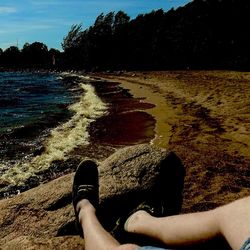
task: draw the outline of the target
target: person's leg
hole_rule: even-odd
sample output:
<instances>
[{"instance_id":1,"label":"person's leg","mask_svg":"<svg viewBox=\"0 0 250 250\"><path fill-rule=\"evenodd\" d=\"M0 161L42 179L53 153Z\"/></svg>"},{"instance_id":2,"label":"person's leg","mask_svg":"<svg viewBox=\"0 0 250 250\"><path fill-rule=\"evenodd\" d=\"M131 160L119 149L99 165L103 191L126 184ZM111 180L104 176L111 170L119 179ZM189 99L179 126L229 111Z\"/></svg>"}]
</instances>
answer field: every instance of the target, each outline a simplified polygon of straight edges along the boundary
<instances>
[{"instance_id":1,"label":"person's leg","mask_svg":"<svg viewBox=\"0 0 250 250\"><path fill-rule=\"evenodd\" d=\"M146 235L159 240L170 246L179 246L188 245L205 241L215 237L219 235L223 235L233 249L239 249L244 242L250 235L250 196L216 209L205 212L180 215L158 218L153 217L144 211L139 211L129 217L125 225L125 230L132 232Z\"/></svg>"},{"instance_id":2,"label":"person's leg","mask_svg":"<svg viewBox=\"0 0 250 250\"><path fill-rule=\"evenodd\" d=\"M113 238L102 226L99 222L97 218L95 213L95 209L89 201L85 199L86 200L81 200L77 205L77 210L79 210L79 220L81 224L84 231L85 247L86 250L91 250L95 249L102 250L134 250L140 248L136 245L130 244L119 245L121 244Z\"/></svg>"},{"instance_id":3,"label":"person's leg","mask_svg":"<svg viewBox=\"0 0 250 250\"><path fill-rule=\"evenodd\" d=\"M129 218L125 225L125 229L129 232L141 234L151 237L160 241L171 247L176 246L181 246L190 245L195 243L199 243L209 239L213 238L219 234L219 226L217 223L216 218L213 211L208 212L204 212L192 214L187 214L164 217L157 218L152 216L148 213L144 211L138 211Z\"/></svg>"},{"instance_id":4,"label":"person's leg","mask_svg":"<svg viewBox=\"0 0 250 250\"><path fill-rule=\"evenodd\" d=\"M220 230L222 234L226 239L230 245L234 249L239 249L242 245L250 236L250 196L245 198L237 200L227 205L221 207L217 209L219 221Z\"/></svg>"},{"instance_id":5,"label":"person's leg","mask_svg":"<svg viewBox=\"0 0 250 250\"><path fill-rule=\"evenodd\" d=\"M88 160L81 162L77 169L74 178L72 194L73 204L75 212L78 232L82 237L84 233L85 245L85 250L93 250L95 249L100 250L134 250L139 248L138 246L130 244L120 245L102 226L98 220L96 216L95 209L99 204L99 181L97 164L91 160Z\"/></svg>"}]
</instances>

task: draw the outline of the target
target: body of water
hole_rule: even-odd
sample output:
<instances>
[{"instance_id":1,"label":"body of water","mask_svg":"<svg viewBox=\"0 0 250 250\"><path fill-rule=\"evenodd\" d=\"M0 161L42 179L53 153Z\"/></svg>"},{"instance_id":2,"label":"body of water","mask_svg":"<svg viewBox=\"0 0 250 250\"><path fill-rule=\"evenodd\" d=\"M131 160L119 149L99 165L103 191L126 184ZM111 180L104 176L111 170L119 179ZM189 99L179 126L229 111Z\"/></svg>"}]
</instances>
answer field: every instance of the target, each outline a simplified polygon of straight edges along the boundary
<instances>
[{"instance_id":1,"label":"body of water","mask_svg":"<svg viewBox=\"0 0 250 250\"><path fill-rule=\"evenodd\" d=\"M104 114L106 110L106 106L96 94L94 89L87 77L76 76L68 74L26 73L16 73L4 72L0 74L0 189L7 190L12 186L18 187L23 185L28 179L36 174L49 168L52 162L60 160L66 160L73 149L81 145L88 144L89 135L87 129L90 123Z\"/></svg>"},{"instance_id":2,"label":"body of water","mask_svg":"<svg viewBox=\"0 0 250 250\"><path fill-rule=\"evenodd\" d=\"M66 87L57 76L52 74L16 73L2 72L0 75L0 133L4 133L12 131L14 129L33 125L40 122L44 122L44 119L48 119L48 116L57 114L61 114L65 111L65 107L71 103L74 97L70 95Z\"/></svg>"},{"instance_id":3,"label":"body of water","mask_svg":"<svg viewBox=\"0 0 250 250\"><path fill-rule=\"evenodd\" d=\"M8 197L50 180L64 173L73 171L81 159L87 156L100 153L105 155L105 150L109 152L118 147L143 143L149 143L155 136L155 119L144 110L152 109L155 105L145 102L145 97L134 98L128 89L122 88L119 83L108 82L101 79L84 76L64 73L60 74L40 73L7 73L0 73L0 197Z\"/></svg>"}]
</instances>

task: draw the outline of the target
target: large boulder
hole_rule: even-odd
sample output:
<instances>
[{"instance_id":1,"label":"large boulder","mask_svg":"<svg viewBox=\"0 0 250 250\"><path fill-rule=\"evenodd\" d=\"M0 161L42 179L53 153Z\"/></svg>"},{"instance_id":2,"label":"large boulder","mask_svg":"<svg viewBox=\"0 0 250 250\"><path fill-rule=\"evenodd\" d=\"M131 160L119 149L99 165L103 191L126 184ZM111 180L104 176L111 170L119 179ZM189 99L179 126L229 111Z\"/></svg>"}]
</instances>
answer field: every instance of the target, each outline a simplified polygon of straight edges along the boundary
<instances>
[{"instance_id":1,"label":"large boulder","mask_svg":"<svg viewBox=\"0 0 250 250\"><path fill-rule=\"evenodd\" d=\"M172 152L145 144L122 148L99 164L100 184L100 207L98 215L105 226L108 230L112 230L114 224L118 217L149 197L151 191L159 180L164 183L164 193L169 201L168 206L168 214L178 213L181 207L182 197L181 193L183 187L184 169L179 158ZM71 203L71 190L73 174L69 174L25 192L13 198L0 201L0 246L4 249L59 249L63 248L70 249L82 249L83 241L80 237L75 235L74 222L74 212Z\"/></svg>"}]
</instances>

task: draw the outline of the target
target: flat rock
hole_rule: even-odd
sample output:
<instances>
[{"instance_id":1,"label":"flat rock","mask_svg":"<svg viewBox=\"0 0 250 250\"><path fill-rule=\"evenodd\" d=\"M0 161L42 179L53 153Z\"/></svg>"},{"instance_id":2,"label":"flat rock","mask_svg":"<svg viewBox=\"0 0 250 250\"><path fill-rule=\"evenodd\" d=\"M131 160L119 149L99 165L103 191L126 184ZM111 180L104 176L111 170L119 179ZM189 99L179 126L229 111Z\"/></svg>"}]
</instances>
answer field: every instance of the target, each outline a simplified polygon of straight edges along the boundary
<instances>
[{"instance_id":1,"label":"flat rock","mask_svg":"<svg viewBox=\"0 0 250 250\"><path fill-rule=\"evenodd\" d=\"M39 186L14 197L0 201L0 249L83 249L83 239L76 235L74 224L74 212L71 203L71 191L73 174L69 174L50 182ZM182 201L181 192L183 187L184 169L179 159L174 153L145 144L122 148L99 164L100 182L100 208L98 214L102 222L108 230L112 230L115 222L125 211L131 209L139 203L147 198L156 181L160 176L166 180L167 186L166 194L169 199L169 213L179 213Z\"/></svg>"}]
</instances>

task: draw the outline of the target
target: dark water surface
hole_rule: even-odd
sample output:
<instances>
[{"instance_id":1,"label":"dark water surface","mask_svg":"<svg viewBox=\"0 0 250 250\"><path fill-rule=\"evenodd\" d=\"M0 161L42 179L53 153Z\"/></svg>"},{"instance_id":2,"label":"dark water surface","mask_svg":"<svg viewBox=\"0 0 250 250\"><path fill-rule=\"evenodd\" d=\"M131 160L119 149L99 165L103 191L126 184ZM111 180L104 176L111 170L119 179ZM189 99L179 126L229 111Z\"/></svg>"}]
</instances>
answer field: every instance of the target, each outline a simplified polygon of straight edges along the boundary
<instances>
[{"instance_id":1,"label":"dark water surface","mask_svg":"<svg viewBox=\"0 0 250 250\"><path fill-rule=\"evenodd\" d=\"M1 161L8 160L14 160L26 155L36 147L39 142L46 133L47 129L55 126L61 121L70 116L70 112L67 110L67 106L74 101L74 95L69 90L67 86L58 75L45 73L34 73L0 72L0 158Z\"/></svg>"},{"instance_id":2,"label":"dark water surface","mask_svg":"<svg viewBox=\"0 0 250 250\"><path fill-rule=\"evenodd\" d=\"M74 169L82 158L88 156L96 157L96 154L107 155L117 147L149 142L154 138L155 118L143 111L155 106L145 102L141 99L135 98L125 89L121 88L119 83L106 82L100 79L96 80L86 76L63 73L59 75L43 73L0 73L0 197L6 197L31 188Z\"/></svg>"},{"instance_id":3,"label":"dark water surface","mask_svg":"<svg viewBox=\"0 0 250 250\"><path fill-rule=\"evenodd\" d=\"M66 88L58 78L57 76L52 74L26 73L14 73L4 72L0 74L0 132L2 133L7 132L13 129L41 121L49 115L60 113L65 110L64 106L69 104L72 100Z\"/></svg>"}]
</instances>

